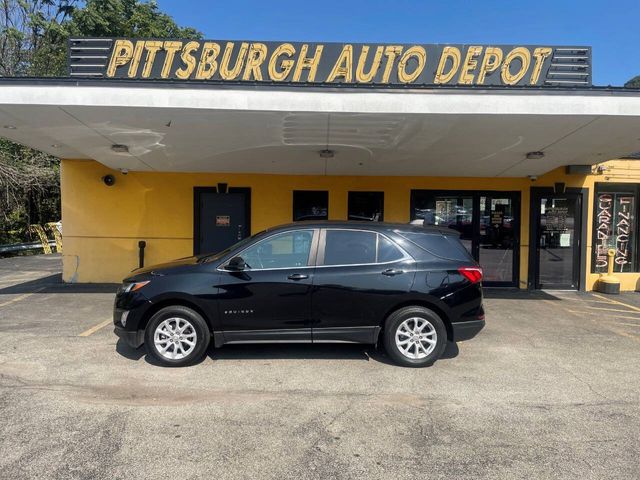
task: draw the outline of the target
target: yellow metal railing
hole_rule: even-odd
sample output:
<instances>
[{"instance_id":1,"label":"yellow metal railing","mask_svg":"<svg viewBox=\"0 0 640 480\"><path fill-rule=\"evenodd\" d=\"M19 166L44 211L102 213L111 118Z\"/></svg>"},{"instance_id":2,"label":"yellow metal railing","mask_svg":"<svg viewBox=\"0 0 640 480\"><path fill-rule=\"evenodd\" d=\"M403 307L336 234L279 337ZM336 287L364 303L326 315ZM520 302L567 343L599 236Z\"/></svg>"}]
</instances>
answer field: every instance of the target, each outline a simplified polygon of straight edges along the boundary
<instances>
[{"instance_id":1,"label":"yellow metal railing","mask_svg":"<svg viewBox=\"0 0 640 480\"><path fill-rule=\"evenodd\" d=\"M37 235L42 244L43 248L45 254L53 254L46 234L42 226L37 224L33 224L29 226L29 231Z\"/></svg>"},{"instance_id":2,"label":"yellow metal railing","mask_svg":"<svg viewBox=\"0 0 640 480\"><path fill-rule=\"evenodd\" d=\"M62 253L62 236L60 231L58 227L58 223L56 222L51 222L46 224L47 228L50 230L53 235L56 245L56 252L60 253L61 251Z\"/></svg>"}]
</instances>

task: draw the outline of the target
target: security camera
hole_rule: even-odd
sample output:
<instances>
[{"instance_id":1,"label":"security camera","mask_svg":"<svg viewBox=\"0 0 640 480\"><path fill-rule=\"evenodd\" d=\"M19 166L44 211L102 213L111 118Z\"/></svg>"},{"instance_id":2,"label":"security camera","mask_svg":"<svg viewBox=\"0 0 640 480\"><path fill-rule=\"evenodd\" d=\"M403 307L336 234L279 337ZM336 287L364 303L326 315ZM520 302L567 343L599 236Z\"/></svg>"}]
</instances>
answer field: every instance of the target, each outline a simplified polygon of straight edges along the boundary
<instances>
[{"instance_id":1,"label":"security camera","mask_svg":"<svg viewBox=\"0 0 640 480\"><path fill-rule=\"evenodd\" d=\"M109 174L102 177L102 180L106 186L112 186L115 184L116 180L114 176L110 174Z\"/></svg>"},{"instance_id":2,"label":"security camera","mask_svg":"<svg viewBox=\"0 0 640 480\"><path fill-rule=\"evenodd\" d=\"M123 175L127 175L128 173L128 169L124 168L120 169L120 171Z\"/></svg>"},{"instance_id":3,"label":"security camera","mask_svg":"<svg viewBox=\"0 0 640 480\"><path fill-rule=\"evenodd\" d=\"M535 175L529 175L528 177L532 182L536 181L538 177Z\"/></svg>"}]
</instances>

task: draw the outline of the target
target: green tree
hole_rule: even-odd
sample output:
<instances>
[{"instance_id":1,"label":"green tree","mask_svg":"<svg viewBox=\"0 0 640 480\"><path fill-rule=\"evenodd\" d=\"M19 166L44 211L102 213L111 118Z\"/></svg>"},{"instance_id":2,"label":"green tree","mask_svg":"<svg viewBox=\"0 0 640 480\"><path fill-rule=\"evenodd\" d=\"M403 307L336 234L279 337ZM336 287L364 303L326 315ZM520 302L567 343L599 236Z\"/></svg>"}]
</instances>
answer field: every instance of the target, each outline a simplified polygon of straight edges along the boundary
<instances>
[{"instance_id":1,"label":"green tree","mask_svg":"<svg viewBox=\"0 0 640 480\"><path fill-rule=\"evenodd\" d=\"M63 76L67 74L66 67L67 41L70 36L105 37L128 37L133 38L150 37L183 38L188 39L201 38L202 34L195 29L179 27L170 16L160 11L156 1L124 0L87 0L81 3L77 0L0 0L0 76Z\"/></svg>"},{"instance_id":2,"label":"green tree","mask_svg":"<svg viewBox=\"0 0 640 480\"><path fill-rule=\"evenodd\" d=\"M53 75L62 76L66 75L66 40L70 37L118 37L141 38L147 37L197 39L202 38L202 34L193 28L180 28L171 17L160 11L156 1L143 2L136 0L87 0L82 8L71 6L70 18L61 24L61 34L64 40L45 53L51 67L48 71L44 69L39 69L39 75Z\"/></svg>"},{"instance_id":3,"label":"green tree","mask_svg":"<svg viewBox=\"0 0 640 480\"><path fill-rule=\"evenodd\" d=\"M0 224L2 228L0 232L0 244L18 242L26 238L28 225L32 223L44 223L60 220L59 162L57 158L10 141L0 139L0 190L2 194L0 201Z\"/></svg>"},{"instance_id":4,"label":"green tree","mask_svg":"<svg viewBox=\"0 0 640 480\"><path fill-rule=\"evenodd\" d=\"M625 86L623 87L630 88L640 88L640 75L638 75L631 79L623 85Z\"/></svg>"},{"instance_id":5,"label":"green tree","mask_svg":"<svg viewBox=\"0 0 640 480\"><path fill-rule=\"evenodd\" d=\"M66 76L67 40L72 37L166 37L191 39L203 37L196 29L179 27L172 18L161 11L155 1L124 0L0 0L0 76L32 76L36 77L57 76ZM43 223L60 220L59 162L57 158L0 138L0 244L28 239L28 225L34 223Z\"/></svg>"},{"instance_id":6,"label":"green tree","mask_svg":"<svg viewBox=\"0 0 640 480\"><path fill-rule=\"evenodd\" d=\"M135 0L87 0L85 8L74 11L71 31L72 35L101 36L146 37L164 37L189 39L194 38L201 38L201 33L192 28L180 28L171 17L161 12L156 1L142 2Z\"/></svg>"},{"instance_id":7,"label":"green tree","mask_svg":"<svg viewBox=\"0 0 640 480\"><path fill-rule=\"evenodd\" d=\"M60 45L64 45L66 36L64 25L68 20L74 9L75 0L0 0L0 76L35 76L56 74L60 66L54 64L59 55Z\"/></svg>"}]
</instances>

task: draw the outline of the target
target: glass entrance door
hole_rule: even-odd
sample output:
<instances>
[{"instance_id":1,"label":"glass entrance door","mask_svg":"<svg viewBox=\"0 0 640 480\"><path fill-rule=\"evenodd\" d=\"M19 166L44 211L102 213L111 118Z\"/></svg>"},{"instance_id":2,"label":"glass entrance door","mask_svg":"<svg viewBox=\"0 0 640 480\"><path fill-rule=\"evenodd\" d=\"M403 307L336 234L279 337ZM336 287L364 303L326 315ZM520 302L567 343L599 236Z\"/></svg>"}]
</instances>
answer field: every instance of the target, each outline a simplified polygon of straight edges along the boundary
<instances>
[{"instance_id":1,"label":"glass entrance door","mask_svg":"<svg viewBox=\"0 0 640 480\"><path fill-rule=\"evenodd\" d=\"M514 266L515 248L517 235L515 217L514 202L512 197L504 195L480 195L480 213L478 251L478 261L483 269L485 281L508 284L514 282Z\"/></svg>"},{"instance_id":2,"label":"glass entrance door","mask_svg":"<svg viewBox=\"0 0 640 480\"><path fill-rule=\"evenodd\" d=\"M580 239L580 222L581 210L580 197L576 194L564 194L560 195L552 194L539 197L538 207L536 256L537 256L536 288L559 289L577 289L579 285Z\"/></svg>"},{"instance_id":3,"label":"glass entrance door","mask_svg":"<svg viewBox=\"0 0 640 480\"><path fill-rule=\"evenodd\" d=\"M483 192L471 191L457 192L422 190L413 190L411 194L411 219L416 222L450 228L459 232L461 241L484 270L483 284L489 286L518 286L519 222L519 201L520 197L518 192Z\"/></svg>"}]
</instances>

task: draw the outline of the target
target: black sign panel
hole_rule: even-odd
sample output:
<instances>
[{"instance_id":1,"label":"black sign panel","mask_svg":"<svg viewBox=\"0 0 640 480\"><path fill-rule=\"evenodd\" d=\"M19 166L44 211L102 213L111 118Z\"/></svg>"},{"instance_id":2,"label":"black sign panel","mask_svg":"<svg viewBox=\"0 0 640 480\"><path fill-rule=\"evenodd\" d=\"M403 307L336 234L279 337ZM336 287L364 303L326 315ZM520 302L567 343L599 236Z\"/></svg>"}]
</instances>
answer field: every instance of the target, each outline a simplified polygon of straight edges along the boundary
<instances>
[{"instance_id":1,"label":"black sign panel","mask_svg":"<svg viewBox=\"0 0 640 480\"><path fill-rule=\"evenodd\" d=\"M593 271L597 273L607 273L609 263L608 250L614 249L614 272L634 272L636 259L634 247L637 238L633 236L637 233L635 215L635 194L630 192L618 193L603 192L596 195L596 209L594 219L594 228Z\"/></svg>"},{"instance_id":2,"label":"black sign panel","mask_svg":"<svg viewBox=\"0 0 640 480\"><path fill-rule=\"evenodd\" d=\"M307 43L154 39L87 39L70 39L69 48L69 70L72 77L114 78L214 82L286 83L324 85L401 85L424 86L451 85L486 86L591 86L591 47L525 46L510 45L368 44Z\"/></svg>"}]
</instances>

